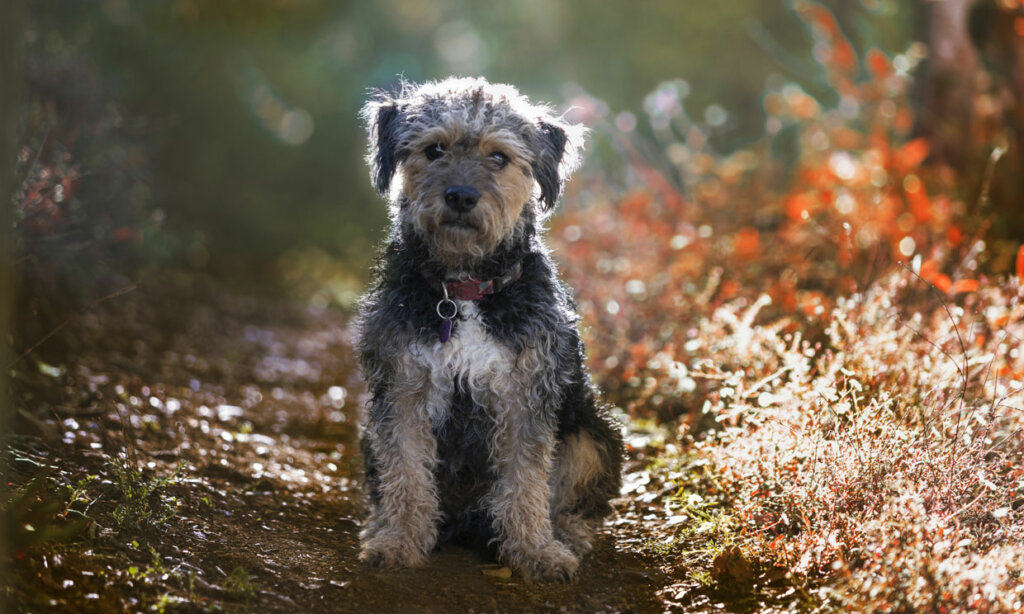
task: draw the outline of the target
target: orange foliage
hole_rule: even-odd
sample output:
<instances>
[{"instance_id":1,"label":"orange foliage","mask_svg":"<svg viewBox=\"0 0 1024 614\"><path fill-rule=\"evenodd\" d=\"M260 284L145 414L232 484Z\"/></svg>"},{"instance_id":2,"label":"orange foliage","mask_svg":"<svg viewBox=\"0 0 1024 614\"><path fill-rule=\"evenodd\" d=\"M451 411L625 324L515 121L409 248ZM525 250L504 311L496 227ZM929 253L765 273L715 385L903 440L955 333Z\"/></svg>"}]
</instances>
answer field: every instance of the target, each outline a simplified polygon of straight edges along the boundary
<instances>
[{"instance_id":1,"label":"orange foliage","mask_svg":"<svg viewBox=\"0 0 1024 614\"><path fill-rule=\"evenodd\" d=\"M786 210L789 218L795 221L804 219L811 211L814 206L814 202L807 193L798 193L790 196L787 200Z\"/></svg>"},{"instance_id":2,"label":"orange foliage","mask_svg":"<svg viewBox=\"0 0 1024 614\"><path fill-rule=\"evenodd\" d=\"M891 62L885 53L876 48L874 48L868 51L865 60L868 67L871 71L876 79L888 77L892 72Z\"/></svg>"},{"instance_id":3,"label":"orange foliage","mask_svg":"<svg viewBox=\"0 0 1024 614\"><path fill-rule=\"evenodd\" d=\"M976 292L979 288L980 285L978 281L973 279L961 279L954 282L949 287L948 292L952 294L959 294L971 292Z\"/></svg>"},{"instance_id":4,"label":"orange foliage","mask_svg":"<svg viewBox=\"0 0 1024 614\"><path fill-rule=\"evenodd\" d=\"M744 227L739 230L736 235L735 242L734 253L737 258L744 259L750 259L758 256L760 241L760 236L756 228Z\"/></svg>"},{"instance_id":5,"label":"orange foliage","mask_svg":"<svg viewBox=\"0 0 1024 614\"><path fill-rule=\"evenodd\" d=\"M763 106L770 121L794 134L798 149L793 166L781 169L773 151L776 130L748 148L726 156L714 152L698 127L679 128L685 139L662 145L642 141L641 131L619 132L608 122L611 137L628 153L629 176L639 178L618 201L599 176L584 179L592 204L585 210L570 211L554 220L555 253L563 255L567 277L579 294L593 367L614 397L634 411L675 417L680 411L669 392L646 386L650 357L672 346L674 359L685 360L693 322L727 302L738 300L749 304L763 294L771 304L760 311L766 316L789 316L820 324L834 308L836 297L863 290L895 261L922 260L921 277L949 296L959 297L976 291L980 280L964 278L966 269L952 264L977 244L982 221L968 214L952 171L925 165L931 149L927 139L909 137L914 115L909 103L909 70L895 70L887 54L874 48L865 54L863 71L831 13L816 3L801 1L796 10L810 25L822 53L817 55L829 82L856 112L823 105L795 83L784 84L765 94ZM653 164L638 154L665 147L665 156Z\"/></svg>"},{"instance_id":6,"label":"orange foliage","mask_svg":"<svg viewBox=\"0 0 1024 614\"><path fill-rule=\"evenodd\" d=\"M894 166L898 169L904 172L908 172L918 167L927 158L930 148L926 138L919 138L905 144L897 150L894 156Z\"/></svg>"}]
</instances>

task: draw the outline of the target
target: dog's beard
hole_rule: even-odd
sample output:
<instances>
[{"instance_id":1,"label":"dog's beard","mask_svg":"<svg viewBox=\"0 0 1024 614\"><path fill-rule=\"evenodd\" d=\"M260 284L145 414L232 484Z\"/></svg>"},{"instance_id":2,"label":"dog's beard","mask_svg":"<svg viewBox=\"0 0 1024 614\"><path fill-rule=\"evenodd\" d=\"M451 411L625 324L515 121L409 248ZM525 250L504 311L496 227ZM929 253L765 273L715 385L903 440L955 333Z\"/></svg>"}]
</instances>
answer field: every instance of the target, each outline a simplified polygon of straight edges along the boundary
<instances>
[{"instance_id":1,"label":"dog's beard","mask_svg":"<svg viewBox=\"0 0 1024 614\"><path fill-rule=\"evenodd\" d=\"M499 227L500 216L488 216L488 210L495 205L482 203L471 211L464 213L455 212L442 203L412 203L409 225L415 234L426 244L432 259L450 269L467 269L485 260L512 230Z\"/></svg>"}]
</instances>

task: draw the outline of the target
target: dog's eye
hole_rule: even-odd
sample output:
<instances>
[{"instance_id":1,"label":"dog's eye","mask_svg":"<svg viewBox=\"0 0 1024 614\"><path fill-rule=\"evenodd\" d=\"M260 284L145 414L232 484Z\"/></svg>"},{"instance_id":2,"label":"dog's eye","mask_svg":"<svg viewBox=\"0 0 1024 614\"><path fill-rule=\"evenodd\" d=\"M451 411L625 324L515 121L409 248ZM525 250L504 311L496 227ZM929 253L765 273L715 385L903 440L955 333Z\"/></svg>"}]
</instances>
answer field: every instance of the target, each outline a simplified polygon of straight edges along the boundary
<instances>
[{"instance_id":1,"label":"dog's eye","mask_svg":"<svg viewBox=\"0 0 1024 614\"><path fill-rule=\"evenodd\" d=\"M497 164L499 169L504 168L510 161L508 157L504 153L500 152L494 152L489 155L491 160L495 161Z\"/></svg>"},{"instance_id":2,"label":"dog's eye","mask_svg":"<svg viewBox=\"0 0 1024 614\"><path fill-rule=\"evenodd\" d=\"M444 150L440 144L436 143L427 147L424 151L424 153L428 160L432 161L436 160L440 158L444 155Z\"/></svg>"}]
</instances>

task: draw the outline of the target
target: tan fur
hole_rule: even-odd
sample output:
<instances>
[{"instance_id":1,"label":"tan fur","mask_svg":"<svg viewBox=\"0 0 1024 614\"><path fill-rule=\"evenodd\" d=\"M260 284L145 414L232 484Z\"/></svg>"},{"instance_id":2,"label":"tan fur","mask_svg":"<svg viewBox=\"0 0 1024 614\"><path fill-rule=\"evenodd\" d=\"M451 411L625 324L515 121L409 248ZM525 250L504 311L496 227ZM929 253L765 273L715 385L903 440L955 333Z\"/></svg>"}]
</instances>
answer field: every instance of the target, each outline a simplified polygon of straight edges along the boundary
<instances>
[{"instance_id":1,"label":"tan fur","mask_svg":"<svg viewBox=\"0 0 1024 614\"><path fill-rule=\"evenodd\" d=\"M380 473L382 486L381 499L361 536L363 543L360 560L377 564L412 567L424 564L437 539L437 527L440 517L437 494L432 471L436 462L436 440L431 429L439 409L445 406L450 388L435 380L427 366L408 357L399 364L394 386L389 395L389 401L398 412L386 427L370 434L377 439L376 444L393 451L382 459Z\"/></svg>"},{"instance_id":2,"label":"tan fur","mask_svg":"<svg viewBox=\"0 0 1024 614\"><path fill-rule=\"evenodd\" d=\"M556 493L555 508L559 512L566 502L571 502L578 498L577 491L583 489L604 471L604 465L599 451L596 444L590 436L583 432L566 437L559 447L557 468L552 477L553 487Z\"/></svg>"},{"instance_id":3,"label":"tan fur","mask_svg":"<svg viewBox=\"0 0 1024 614\"><path fill-rule=\"evenodd\" d=\"M554 531L557 538L568 545L574 553L581 556L592 548L591 537L594 527L572 512L571 508L590 483L599 477L605 470L597 445L589 435L582 433L567 436L556 452L555 468L551 475L552 506L551 511L555 523Z\"/></svg>"}]
</instances>

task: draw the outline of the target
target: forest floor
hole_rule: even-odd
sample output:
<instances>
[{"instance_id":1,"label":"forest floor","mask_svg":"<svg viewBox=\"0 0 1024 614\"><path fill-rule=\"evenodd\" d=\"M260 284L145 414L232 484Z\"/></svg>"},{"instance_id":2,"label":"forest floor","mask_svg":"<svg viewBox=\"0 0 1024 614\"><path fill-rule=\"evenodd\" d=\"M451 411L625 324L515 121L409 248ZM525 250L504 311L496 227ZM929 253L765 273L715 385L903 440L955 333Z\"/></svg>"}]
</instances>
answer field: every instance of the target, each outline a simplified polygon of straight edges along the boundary
<instances>
[{"instance_id":1,"label":"forest floor","mask_svg":"<svg viewBox=\"0 0 1024 614\"><path fill-rule=\"evenodd\" d=\"M483 554L445 545L425 568L399 571L373 569L357 562L358 530L366 512L358 450L358 423L365 392L352 358L352 334L342 313L232 295L187 278L145 285L74 316L52 343L24 356L13 372L17 413L12 446L5 458L10 494L6 520L13 529L13 564L3 592L14 612L218 611L317 612L723 611L772 611L780 600L798 609L802 600L790 590L742 589L709 581L707 570L684 569L658 545L666 527L665 514L648 504L658 498L658 478L650 470L657 433L632 430L624 493L573 584L528 584Z\"/></svg>"}]
</instances>

